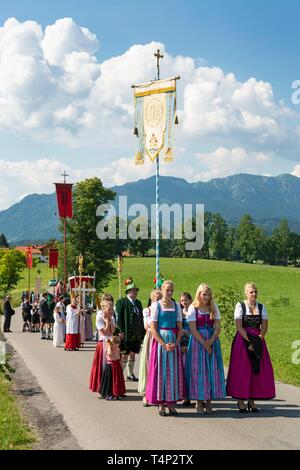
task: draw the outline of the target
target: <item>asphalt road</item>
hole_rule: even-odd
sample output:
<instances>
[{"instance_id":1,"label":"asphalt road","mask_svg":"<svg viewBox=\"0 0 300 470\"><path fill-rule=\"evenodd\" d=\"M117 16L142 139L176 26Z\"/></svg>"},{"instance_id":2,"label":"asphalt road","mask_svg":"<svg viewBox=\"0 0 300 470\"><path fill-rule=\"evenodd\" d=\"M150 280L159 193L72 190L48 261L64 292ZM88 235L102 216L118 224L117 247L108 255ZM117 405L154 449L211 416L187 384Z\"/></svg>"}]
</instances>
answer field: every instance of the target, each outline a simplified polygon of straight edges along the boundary
<instances>
[{"instance_id":1,"label":"asphalt road","mask_svg":"<svg viewBox=\"0 0 300 470\"><path fill-rule=\"evenodd\" d=\"M244 415L239 413L235 402L230 399L214 402L214 414L197 416L194 409L183 409L178 406L179 415L175 417L160 417L156 407L144 408L135 383L126 383L128 399L122 401L110 402L100 399L88 389L89 375L96 343L87 342L80 352L65 352L63 348L53 348L52 341L41 341L40 334L22 333L21 313L18 309L12 320L11 328L14 333L6 334L6 338L22 358L39 384L64 418L73 435L83 449L132 450L144 449L148 450L239 449L300 449L300 388L280 383L276 384L277 398L271 401L258 403L260 414L248 413Z\"/></svg>"}]
</instances>

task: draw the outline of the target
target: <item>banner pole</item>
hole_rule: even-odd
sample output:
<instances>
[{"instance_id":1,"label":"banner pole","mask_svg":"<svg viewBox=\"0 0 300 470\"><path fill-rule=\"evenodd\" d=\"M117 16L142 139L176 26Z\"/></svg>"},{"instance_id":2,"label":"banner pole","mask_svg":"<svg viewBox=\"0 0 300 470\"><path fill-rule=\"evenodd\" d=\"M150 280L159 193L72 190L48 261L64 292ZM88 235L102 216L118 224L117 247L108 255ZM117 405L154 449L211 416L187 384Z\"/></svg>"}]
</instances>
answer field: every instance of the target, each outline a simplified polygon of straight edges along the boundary
<instances>
[{"instance_id":1,"label":"banner pole","mask_svg":"<svg viewBox=\"0 0 300 470\"><path fill-rule=\"evenodd\" d=\"M67 289L67 245L66 228L66 216L64 219L64 274L65 292Z\"/></svg>"},{"instance_id":2,"label":"banner pole","mask_svg":"<svg viewBox=\"0 0 300 470\"><path fill-rule=\"evenodd\" d=\"M156 159L156 288L160 287L159 286L160 263L160 230L159 209L159 154Z\"/></svg>"}]
</instances>

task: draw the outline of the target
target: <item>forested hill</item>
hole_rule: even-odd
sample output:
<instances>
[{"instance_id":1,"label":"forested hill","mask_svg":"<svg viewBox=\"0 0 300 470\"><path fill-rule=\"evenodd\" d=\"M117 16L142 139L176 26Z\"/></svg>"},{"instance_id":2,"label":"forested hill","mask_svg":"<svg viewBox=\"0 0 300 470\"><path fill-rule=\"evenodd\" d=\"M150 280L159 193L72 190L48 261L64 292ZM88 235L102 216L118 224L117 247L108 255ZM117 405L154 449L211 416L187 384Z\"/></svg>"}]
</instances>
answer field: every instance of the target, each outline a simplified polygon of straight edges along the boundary
<instances>
[{"instance_id":1,"label":"forested hill","mask_svg":"<svg viewBox=\"0 0 300 470\"><path fill-rule=\"evenodd\" d=\"M269 232L277 225L280 219L287 218L291 229L300 233L300 178L287 174L274 177L258 176L246 174L240 174L224 178L213 179L207 182L189 183L183 179L174 177L161 177L160 184L160 195L161 203L197 204L204 203L206 211L219 213L230 225L236 225L242 215L247 213L251 215L255 223L263 227ZM34 194L27 196L21 201L8 209L0 212L0 232L5 234L10 243L16 243L32 241L44 241L54 237L60 237L57 227L58 220L55 193L48 195L44 194L40 195ZM119 195L128 195L128 206L134 203L142 203L148 207L155 202L155 176L146 179L111 188Z\"/></svg>"}]
</instances>

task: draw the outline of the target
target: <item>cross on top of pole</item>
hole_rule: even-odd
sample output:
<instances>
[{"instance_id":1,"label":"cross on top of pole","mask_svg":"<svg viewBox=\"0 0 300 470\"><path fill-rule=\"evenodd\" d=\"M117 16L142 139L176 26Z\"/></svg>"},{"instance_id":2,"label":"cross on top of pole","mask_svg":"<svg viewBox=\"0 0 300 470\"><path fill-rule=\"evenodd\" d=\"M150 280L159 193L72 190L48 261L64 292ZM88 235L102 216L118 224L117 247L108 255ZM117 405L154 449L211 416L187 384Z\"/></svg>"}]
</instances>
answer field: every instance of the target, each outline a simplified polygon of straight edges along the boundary
<instances>
[{"instance_id":1,"label":"cross on top of pole","mask_svg":"<svg viewBox=\"0 0 300 470\"><path fill-rule=\"evenodd\" d=\"M160 59L163 59L164 57L161 53L160 55L160 50L158 49L156 53L154 55L157 59L157 78L159 81L160 77Z\"/></svg>"},{"instance_id":2,"label":"cross on top of pole","mask_svg":"<svg viewBox=\"0 0 300 470\"><path fill-rule=\"evenodd\" d=\"M66 183L66 178L70 175L66 174L66 173L65 169L63 174L60 175L63 177L64 181L63 181L65 185Z\"/></svg>"}]
</instances>

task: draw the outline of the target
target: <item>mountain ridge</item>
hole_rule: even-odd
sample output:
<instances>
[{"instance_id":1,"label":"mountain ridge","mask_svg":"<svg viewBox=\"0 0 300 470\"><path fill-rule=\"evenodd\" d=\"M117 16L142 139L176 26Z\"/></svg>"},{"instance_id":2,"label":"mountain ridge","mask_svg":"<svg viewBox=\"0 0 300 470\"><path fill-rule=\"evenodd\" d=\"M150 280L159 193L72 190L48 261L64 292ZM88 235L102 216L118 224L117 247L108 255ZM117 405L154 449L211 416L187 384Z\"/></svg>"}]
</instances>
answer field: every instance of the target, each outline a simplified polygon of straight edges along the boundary
<instances>
[{"instance_id":1,"label":"mountain ridge","mask_svg":"<svg viewBox=\"0 0 300 470\"><path fill-rule=\"evenodd\" d=\"M287 218L290 224L291 229L300 233L300 178L289 174L284 174L274 177L247 174L243 173L223 178L215 178L205 182L201 181L190 183L183 178L171 176L160 176L160 202L170 204L178 203L183 204L204 204L206 211L217 212L231 225L236 225L243 214L249 213L257 224L262 226L268 231L275 227L281 218ZM49 194L39 194L35 193L24 197L21 201L0 212L0 233L4 233L10 243L15 244L23 241L42 242L52 238L61 238L61 233L57 230L58 219L55 193ZM149 208L151 204L155 204L155 175L137 181L109 188L117 193L115 203L117 207L119 196L127 195L128 201L128 206L138 202L144 204Z\"/></svg>"}]
</instances>

